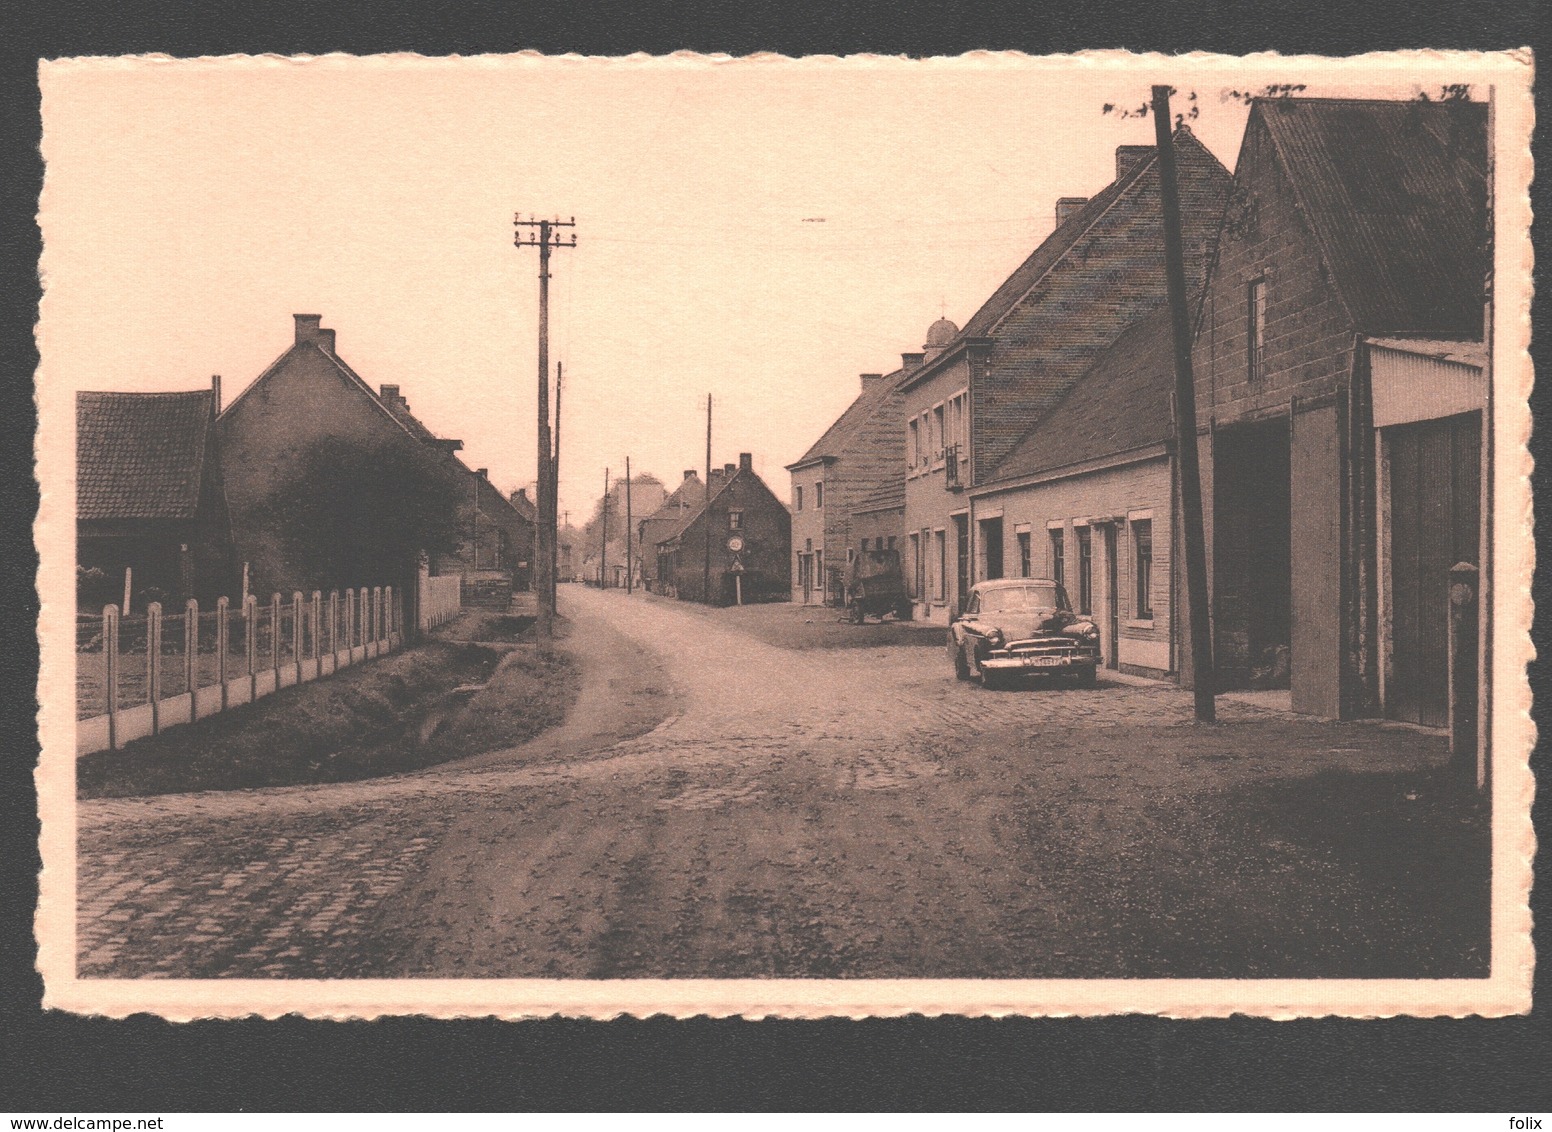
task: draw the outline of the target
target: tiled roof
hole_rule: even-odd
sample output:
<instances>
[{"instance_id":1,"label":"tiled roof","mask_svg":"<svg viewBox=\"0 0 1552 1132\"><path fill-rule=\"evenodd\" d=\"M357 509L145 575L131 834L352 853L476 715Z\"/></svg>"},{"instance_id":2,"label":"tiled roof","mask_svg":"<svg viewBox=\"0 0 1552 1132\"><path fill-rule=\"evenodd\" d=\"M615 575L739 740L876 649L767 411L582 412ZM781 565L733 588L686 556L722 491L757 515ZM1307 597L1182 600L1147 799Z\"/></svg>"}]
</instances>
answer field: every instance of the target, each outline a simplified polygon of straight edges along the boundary
<instances>
[{"instance_id":1,"label":"tiled roof","mask_svg":"<svg viewBox=\"0 0 1552 1132\"><path fill-rule=\"evenodd\" d=\"M1320 243L1338 290L1359 328L1364 333L1451 337L1480 337L1487 253L1486 204L1486 106L1480 102L1265 99L1256 101L1253 112L1262 119Z\"/></svg>"},{"instance_id":2,"label":"tiled roof","mask_svg":"<svg viewBox=\"0 0 1552 1132\"><path fill-rule=\"evenodd\" d=\"M905 504L905 483L906 469L902 461L897 475L889 477L873 491L859 501L852 509L854 514L903 508Z\"/></svg>"},{"instance_id":3,"label":"tiled roof","mask_svg":"<svg viewBox=\"0 0 1552 1132\"><path fill-rule=\"evenodd\" d=\"M873 380L796 463L788 465L789 469L824 458L839 456L849 447L865 427L875 411L890 400L902 371L897 370L890 375Z\"/></svg>"},{"instance_id":4,"label":"tiled roof","mask_svg":"<svg viewBox=\"0 0 1552 1132\"><path fill-rule=\"evenodd\" d=\"M193 519L197 515L213 412L212 390L175 393L78 392L77 397L77 518L87 520L126 519Z\"/></svg>"},{"instance_id":5,"label":"tiled roof","mask_svg":"<svg viewBox=\"0 0 1552 1132\"><path fill-rule=\"evenodd\" d=\"M699 481L686 481L653 516L670 518L672 524L654 540L660 542L678 537L695 521L735 478L739 471L736 467L732 476L720 468L713 468L710 474L710 491L709 496L703 491L685 492L686 487L702 487ZM687 507L681 514L664 515L676 497L682 498Z\"/></svg>"},{"instance_id":6,"label":"tiled roof","mask_svg":"<svg viewBox=\"0 0 1552 1132\"><path fill-rule=\"evenodd\" d=\"M987 482L992 484L1121 454L1165 442L1172 430L1170 393L1173 387L1173 336L1167 304L1126 329L1008 454Z\"/></svg>"}]
</instances>

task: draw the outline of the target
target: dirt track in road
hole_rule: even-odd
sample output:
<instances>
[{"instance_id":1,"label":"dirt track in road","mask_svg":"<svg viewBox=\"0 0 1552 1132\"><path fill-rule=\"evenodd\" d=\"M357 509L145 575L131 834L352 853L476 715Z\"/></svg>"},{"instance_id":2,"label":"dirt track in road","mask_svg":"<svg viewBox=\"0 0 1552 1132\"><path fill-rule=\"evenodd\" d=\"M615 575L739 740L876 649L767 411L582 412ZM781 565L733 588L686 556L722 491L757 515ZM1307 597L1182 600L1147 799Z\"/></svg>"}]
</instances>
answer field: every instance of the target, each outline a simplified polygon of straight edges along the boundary
<instances>
[{"instance_id":1,"label":"dirt track in road","mask_svg":"<svg viewBox=\"0 0 1552 1132\"><path fill-rule=\"evenodd\" d=\"M567 724L530 744L409 777L314 790L93 803L83 830L83 968L118 974L633 977L1306 975L1459 974L1475 972L1486 956L1475 892L1485 876L1474 823L1441 804L1433 782L1444 753L1437 739L1365 726L1300 722L1225 703L1225 725L1204 731L1190 725L1190 697L1169 686L1121 686L998 694L955 683L939 650L913 647L790 650L670 603L567 587L562 597L588 681ZM1417 850L1400 864L1385 854L1391 834ZM1375 843L1331 835L1366 821Z\"/></svg>"}]
</instances>

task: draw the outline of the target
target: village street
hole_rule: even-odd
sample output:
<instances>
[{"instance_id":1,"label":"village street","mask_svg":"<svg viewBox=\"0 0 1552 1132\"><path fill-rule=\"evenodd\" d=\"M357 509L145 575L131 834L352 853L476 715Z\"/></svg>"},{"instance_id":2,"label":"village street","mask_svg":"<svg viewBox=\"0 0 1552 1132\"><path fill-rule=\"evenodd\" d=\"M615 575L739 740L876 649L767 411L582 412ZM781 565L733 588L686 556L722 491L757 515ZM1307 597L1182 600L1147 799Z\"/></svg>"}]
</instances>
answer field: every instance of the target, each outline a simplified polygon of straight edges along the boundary
<instances>
[{"instance_id":1,"label":"village street","mask_svg":"<svg viewBox=\"0 0 1552 1132\"><path fill-rule=\"evenodd\" d=\"M725 611L567 585L559 597L584 684L567 723L526 745L399 777L325 786L84 801L79 805L79 963L82 977L923 977L1460 975L1486 972L1485 818L1444 797L1441 738L1371 725L1316 723L1223 701L1219 727L1192 725L1189 692L1148 682L997 693L953 681L937 631L919 645L792 648L771 642L829 628L836 611L777 605Z\"/></svg>"}]
</instances>

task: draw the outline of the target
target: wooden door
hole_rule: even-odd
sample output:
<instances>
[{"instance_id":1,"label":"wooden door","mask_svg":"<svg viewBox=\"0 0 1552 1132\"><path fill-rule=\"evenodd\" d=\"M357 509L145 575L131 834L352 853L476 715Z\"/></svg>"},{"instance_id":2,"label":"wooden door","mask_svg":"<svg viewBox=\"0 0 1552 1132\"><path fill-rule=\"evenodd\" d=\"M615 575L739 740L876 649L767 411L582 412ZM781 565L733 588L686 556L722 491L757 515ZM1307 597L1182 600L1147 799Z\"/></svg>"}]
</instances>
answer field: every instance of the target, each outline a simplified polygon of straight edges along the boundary
<instances>
[{"instance_id":1,"label":"wooden door","mask_svg":"<svg viewBox=\"0 0 1552 1132\"><path fill-rule=\"evenodd\" d=\"M1384 443L1388 459L1390 534L1389 545L1391 628L1384 712L1389 719L1443 727L1448 723L1448 659L1447 654L1448 570L1458 562L1478 564L1480 527L1480 415L1475 413L1384 429Z\"/></svg>"},{"instance_id":2,"label":"wooden door","mask_svg":"<svg viewBox=\"0 0 1552 1132\"><path fill-rule=\"evenodd\" d=\"M1115 524L1108 524L1103 527L1104 553L1106 577L1106 602L1104 654L1105 666L1111 669L1118 669L1119 599L1117 549L1117 528Z\"/></svg>"}]
</instances>

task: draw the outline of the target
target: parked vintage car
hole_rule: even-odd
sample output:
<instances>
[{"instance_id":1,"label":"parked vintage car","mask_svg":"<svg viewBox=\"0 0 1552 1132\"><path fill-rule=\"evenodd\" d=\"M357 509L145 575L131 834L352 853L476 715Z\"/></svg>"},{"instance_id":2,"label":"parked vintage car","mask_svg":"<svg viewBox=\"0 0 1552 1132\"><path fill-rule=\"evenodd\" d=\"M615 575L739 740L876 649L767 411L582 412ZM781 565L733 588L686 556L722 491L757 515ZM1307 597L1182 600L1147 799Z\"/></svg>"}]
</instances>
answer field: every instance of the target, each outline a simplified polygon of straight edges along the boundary
<instances>
[{"instance_id":1,"label":"parked vintage car","mask_svg":"<svg viewBox=\"0 0 1552 1132\"><path fill-rule=\"evenodd\" d=\"M858 551L849 565L845 583L846 608L853 623L861 624L869 614L880 618L892 612L898 620L908 620L911 613L911 600L906 590L898 551L891 549Z\"/></svg>"},{"instance_id":2,"label":"parked vintage car","mask_svg":"<svg viewBox=\"0 0 1552 1132\"><path fill-rule=\"evenodd\" d=\"M954 617L948 633L948 647L957 679L979 679L986 688L1004 687L1023 676L1071 677L1084 686L1095 685L1100 651L1098 629L1092 622L1074 613L1064 588L1050 579L1021 578L979 582L971 588L964 611Z\"/></svg>"}]
</instances>

